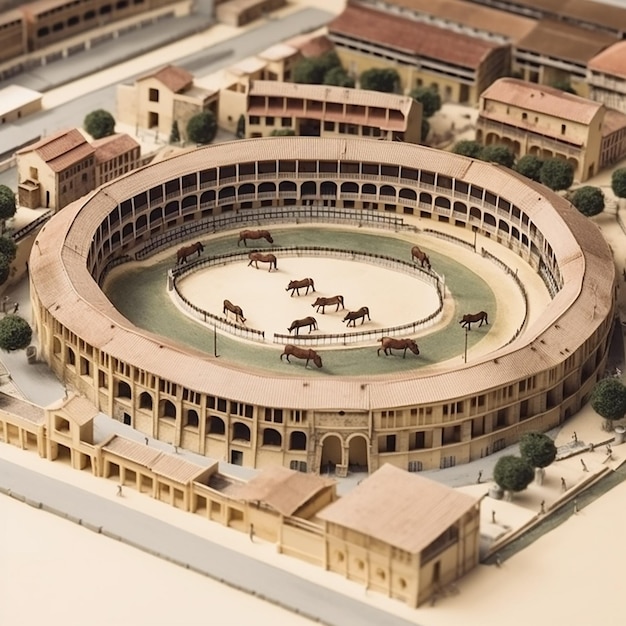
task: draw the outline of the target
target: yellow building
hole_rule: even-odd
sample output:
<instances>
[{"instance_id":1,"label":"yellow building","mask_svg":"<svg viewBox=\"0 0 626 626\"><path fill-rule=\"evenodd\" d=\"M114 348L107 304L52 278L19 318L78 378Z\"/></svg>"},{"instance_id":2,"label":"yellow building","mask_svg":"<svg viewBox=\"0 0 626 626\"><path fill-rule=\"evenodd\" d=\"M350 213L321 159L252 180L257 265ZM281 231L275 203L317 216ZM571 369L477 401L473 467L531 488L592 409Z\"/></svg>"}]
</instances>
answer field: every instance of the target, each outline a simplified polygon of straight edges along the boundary
<instances>
[{"instance_id":1,"label":"yellow building","mask_svg":"<svg viewBox=\"0 0 626 626\"><path fill-rule=\"evenodd\" d=\"M480 512L479 499L462 493L431 480L403 471L387 463L348 493L318 513L318 517L324 521L326 550L325 568L363 584L368 588L401 600L414 607L433 597L478 564L480 534L479 530Z\"/></svg>"},{"instance_id":2,"label":"yellow building","mask_svg":"<svg viewBox=\"0 0 626 626\"><path fill-rule=\"evenodd\" d=\"M14 84L6 87L0 90L0 125L14 122L28 115L41 111L42 105L42 93L27 88L20 85Z\"/></svg>"},{"instance_id":3,"label":"yellow building","mask_svg":"<svg viewBox=\"0 0 626 626\"><path fill-rule=\"evenodd\" d=\"M122 84L117 87L116 118L119 122L128 124L134 127L153 130L157 135L166 140L170 135L174 121L177 122L181 139L186 140L186 126L191 117L205 110L211 110L217 117L218 91L205 89L194 85L193 75L182 68L168 65L152 73L139 78L132 85Z\"/></svg>"},{"instance_id":4,"label":"yellow building","mask_svg":"<svg viewBox=\"0 0 626 626\"><path fill-rule=\"evenodd\" d=\"M576 181L584 181L597 173L601 167L601 156L603 141L603 122L606 110L602 104L556 89L510 78L504 78L495 82L481 95L476 133L476 140L486 145L497 144L508 146L519 157L530 154L543 158L556 157L564 159L572 164Z\"/></svg>"},{"instance_id":5,"label":"yellow building","mask_svg":"<svg viewBox=\"0 0 626 626\"><path fill-rule=\"evenodd\" d=\"M410 97L372 91L322 85L310 85L272 81L251 81L247 96L245 137L256 138L270 135L277 130L292 130L298 135L322 137L344 135L360 136L419 143L421 139L421 104Z\"/></svg>"},{"instance_id":6,"label":"yellow building","mask_svg":"<svg viewBox=\"0 0 626 626\"><path fill-rule=\"evenodd\" d=\"M61 131L26 147L16 152L18 176L18 200L20 205L30 208L44 207L57 211L95 188L95 150L77 129Z\"/></svg>"},{"instance_id":7,"label":"yellow building","mask_svg":"<svg viewBox=\"0 0 626 626\"><path fill-rule=\"evenodd\" d=\"M419 86L432 87L438 91L444 102L475 103L483 90L496 79L508 73L510 66L510 44L479 38L384 11L349 4L342 14L328 24L328 32L345 69L356 78L363 72L372 68L392 68L398 72L400 79L399 92L406 93Z\"/></svg>"}]
</instances>

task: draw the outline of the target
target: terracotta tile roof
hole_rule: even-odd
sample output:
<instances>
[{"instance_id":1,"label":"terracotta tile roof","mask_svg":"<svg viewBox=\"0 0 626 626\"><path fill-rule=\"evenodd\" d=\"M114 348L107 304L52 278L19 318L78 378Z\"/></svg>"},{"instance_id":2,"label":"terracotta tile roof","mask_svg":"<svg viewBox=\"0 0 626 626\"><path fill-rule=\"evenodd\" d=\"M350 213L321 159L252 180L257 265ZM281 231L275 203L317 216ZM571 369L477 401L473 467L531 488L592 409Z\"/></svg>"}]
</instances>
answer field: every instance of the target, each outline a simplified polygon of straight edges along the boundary
<instances>
[{"instance_id":1,"label":"terracotta tile roof","mask_svg":"<svg viewBox=\"0 0 626 626\"><path fill-rule=\"evenodd\" d=\"M139 81L149 78L155 78L163 84L174 93L178 93L189 87L193 82L193 75L185 70L183 68L171 65L167 65L152 73L143 76L137 79Z\"/></svg>"},{"instance_id":2,"label":"terracotta tile roof","mask_svg":"<svg viewBox=\"0 0 626 626\"><path fill-rule=\"evenodd\" d=\"M329 33L351 37L377 44L412 55L429 58L437 61L475 70L479 68L483 60L500 45L444 29L365 8L349 5L343 13L328 25Z\"/></svg>"},{"instance_id":3,"label":"terracotta tile roof","mask_svg":"<svg viewBox=\"0 0 626 626\"><path fill-rule=\"evenodd\" d=\"M4 11L0 14L0 24L7 24L14 21L21 21L23 18L22 10L21 12L19 9L12 9Z\"/></svg>"},{"instance_id":4,"label":"terracotta tile roof","mask_svg":"<svg viewBox=\"0 0 626 626\"><path fill-rule=\"evenodd\" d=\"M603 120L602 129L602 136L604 137L626 127L626 114L614 109L607 109Z\"/></svg>"},{"instance_id":5,"label":"terracotta tile roof","mask_svg":"<svg viewBox=\"0 0 626 626\"><path fill-rule=\"evenodd\" d=\"M583 124L589 124L603 106L602 104L558 89L513 78L499 78L481 94L481 99L489 100L512 105L530 111L535 111L540 113ZM481 107L479 115L491 119L493 114Z\"/></svg>"},{"instance_id":6,"label":"terracotta tile roof","mask_svg":"<svg viewBox=\"0 0 626 626\"><path fill-rule=\"evenodd\" d=\"M103 446L103 450L110 452L120 457L148 468L157 460L159 456L164 453L150 446L141 444L117 435Z\"/></svg>"},{"instance_id":7,"label":"terracotta tile roof","mask_svg":"<svg viewBox=\"0 0 626 626\"><path fill-rule=\"evenodd\" d=\"M584 65L601 51L618 41L616 37L609 34L590 30L586 28L565 24L561 22L546 20L541 20L529 34L519 40L515 45L517 50L534 52L535 53Z\"/></svg>"},{"instance_id":8,"label":"terracotta tile roof","mask_svg":"<svg viewBox=\"0 0 626 626\"><path fill-rule=\"evenodd\" d=\"M588 69L615 76L626 78L626 41L621 41L610 46L592 58L588 63Z\"/></svg>"},{"instance_id":9,"label":"terracotta tile roof","mask_svg":"<svg viewBox=\"0 0 626 626\"><path fill-rule=\"evenodd\" d=\"M73 395L66 399L62 398L48 407L49 409L54 410L63 409L64 413L76 423L80 425L86 424L95 418L99 412L98 408L90 401L86 397L78 395Z\"/></svg>"},{"instance_id":10,"label":"terracotta tile roof","mask_svg":"<svg viewBox=\"0 0 626 626\"><path fill-rule=\"evenodd\" d=\"M300 35L286 41L287 44L299 50L299 51L304 57L313 58L318 57L334 49L334 43L325 35L317 35L313 36L307 35Z\"/></svg>"},{"instance_id":11,"label":"terracotta tile roof","mask_svg":"<svg viewBox=\"0 0 626 626\"><path fill-rule=\"evenodd\" d=\"M65 169L76 163L81 161L94 153L94 149L80 132L76 128L64 131L61 131L43 139L16 152L17 155L24 154L35 151L52 170L57 172Z\"/></svg>"},{"instance_id":12,"label":"terracotta tile roof","mask_svg":"<svg viewBox=\"0 0 626 626\"><path fill-rule=\"evenodd\" d=\"M179 455L163 453L151 464L150 468L154 473L163 477L179 483L186 484L194 479L200 474L207 471L207 467L196 464L186 460Z\"/></svg>"},{"instance_id":13,"label":"terracotta tile roof","mask_svg":"<svg viewBox=\"0 0 626 626\"><path fill-rule=\"evenodd\" d=\"M334 480L321 477L311 473L305 473L294 471L282 466L273 466L262 470L259 474L238 489L235 496L239 499L253 502L257 501L271 507L282 515L289 516L296 514L299 509L306 504L320 492L335 484Z\"/></svg>"},{"instance_id":14,"label":"terracotta tile roof","mask_svg":"<svg viewBox=\"0 0 626 626\"><path fill-rule=\"evenodd\" d=\"M371 537L412 554L418 554L467 512L478 504L478 499L421 476L407 472L389 464L385 465L365 479L354 489L323 509L317 514L320 519Z\"/></svg>"},{"instance_id":15,"label":"terracotta tile roof","mask_svg":"<svg viewBox=\"0 0 626 626\"><path fill-rule=\"evenodd\" d=\"M392 0L389 4L426 16L432 16L448 23L458 24L481 31L503 36L510 40L515 41L524 36L535 27L536 20L474 3L461 0L413 0Z\"/></svg>"},{"instance_id":16,"label":"terracotta tile roof","mask_svg":"<svg viewBox=\"0 0 626 626\"><path fill-rule=\"evenodd\" d=\"M95 158L97 163L109 161L127 152L139 147L139 143L127 134L120 133L92 141L92 145L95 149Z\"/></svg>"}]
</instances>

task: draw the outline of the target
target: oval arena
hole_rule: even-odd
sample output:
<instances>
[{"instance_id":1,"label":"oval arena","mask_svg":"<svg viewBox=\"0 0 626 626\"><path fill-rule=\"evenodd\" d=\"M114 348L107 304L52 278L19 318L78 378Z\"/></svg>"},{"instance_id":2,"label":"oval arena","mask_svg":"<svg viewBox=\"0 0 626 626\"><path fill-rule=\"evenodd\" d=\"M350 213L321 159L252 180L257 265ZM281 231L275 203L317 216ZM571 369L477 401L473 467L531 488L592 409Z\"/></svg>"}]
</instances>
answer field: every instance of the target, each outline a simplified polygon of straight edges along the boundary
<instances>
[{"instance_id":1,"label":"oval arena","mask_svg":"<svg viewBox=\"0 0 626 626\"><path fill-rule=\"evenodd\" d=\"M598 230L561 197L504 168L416 145L360 139L314 139L302 137L276 137L208 146L136 171L102 187L56 214L39 233L30 258L31 297L42 357L65 383L91 399L103 412L147 434L204 455L252 467L278 464L313 473L332 466L340 476L352 469L374 471L386 461L411 472L469 462L516 442L524 431L554 428L581 407L604 370L615 308L615 270L610 250ZM211 235L219 224L255 228L278 219L280 208L304 210L321 221L339 215L346 229L361 227L361 221L394 217L416 224L415 244L420 230L471 244L477 234L515 254L527 271L540 276L550 297L549 305L534 314L513 340L475 359L382 375L362 376L325 376L300 368L300 374L283 376L225 360L140 329L118 312L100 288L113 266Z\"/></svg>"}]
</instances>

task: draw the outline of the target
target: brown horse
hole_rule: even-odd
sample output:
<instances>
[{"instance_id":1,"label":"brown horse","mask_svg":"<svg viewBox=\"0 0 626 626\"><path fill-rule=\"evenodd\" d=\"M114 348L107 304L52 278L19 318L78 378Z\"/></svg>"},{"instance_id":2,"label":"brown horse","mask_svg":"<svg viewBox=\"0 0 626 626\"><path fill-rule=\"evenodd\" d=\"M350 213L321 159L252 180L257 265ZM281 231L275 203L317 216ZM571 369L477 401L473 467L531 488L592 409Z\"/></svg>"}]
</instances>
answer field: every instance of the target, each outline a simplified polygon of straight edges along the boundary
<instances>
[{"instance_id":1,"label":"brown horse","mask_svg":"<svg viewBox=\"0 0 626 626\"><path fill-rule=\"evenodd\" d=\"M331 297L318 297L315 302L310 306L315 307L318 313L321 307L323 315L325 312L325 306L330 305L336 304L336 313L341 305L342 310L344 307L344 300L342 295L338 295Z\"/></svg>"},{"instance_id":2,"label":"brown horse","mask_svg":"<svg viewBox=\"0 0 626 626\"><path fill-rule=\"evenodd\" d=\"M183 264L187 262L187 257L197 252L198 258L204 250L204 245L200 242L196 242L196 243L186 246L180 248L177 252L177 264Z\"/></svg>"},{"instance_id":3,"label":"brown horse","mask_svg":"<svg viewBox=\"0 0 626 626\"><path fill-rule=\"evenodd\" d=\"M401 339L389 337L384 337L380 339L381 343L381 347L377 351L378 357L382 348L385 355L392 354L392 349L403 349L403 358L405 358L407 349L411 350L414 354L419 355L419 348L415 341L407 338Z\"/></svg>"},{"instance_id":4,"label":"brown horse","mask_svg":"<svg viewBox=\"0 0 626 626\"><path fill-rule=\"evenodd\" d=\"M281 357L281 362L284 355L286 358L287 362L290 362L289 357L293 356L300 359L306 359L305 368L308 366L309 361L312 361L318 368L322 368L322 359L316 351L312 349L300 348L300 347L288 344L285 347Z\"/></svg>"},{"instance_id":5,"label":"brown horse","mask_svg":"<svg viewBox=\"0 0 626 626\"><path fill-rule=\"evenodd\" d=\"M368 307L364 306L356 311L348 312L342 321L347 321L347 327L351 326L356 326L356 320L360 318L363 325L366 315L368 320L372 321L371 320Z\"/></svg>"},{"instance_id":6,"label":"brown horse","mask_svg":"<svg viewBox=\"0 0 626 626\"><path fill-rule=\"evenodd\" d=\"M248 256L249 260L248 267L254 263L256 269L258 269L258 262L269 263L269 267L268 271L271 271L273 268L277 270L277 260L275 254L265 254L257 252L251 252Z\"/></svg>"},{"instance_id":7,"label":"brown horse","mask_svg":"<svg viewBox=\"0 0 626 626\"><path fill-rule=\"evenodd\" d=\"M461 325L469 331L471 330L471 324L476 322L480 322L479 327L482 326L483 322L487 325L489 324L488 319L488 315L486 311L481 311L474 314L465 314L459 322Z\"/></svg>"},{"instance_id":8,"label":"brown horse","mask_svg":"<svg viewBox=\"0 0 626 626\"><path fill-rule=\"evenodd\" d=\"M305 296L306 294L307 296L310 286L313 292L315 292L314 282L312 278L307 278L300 280L294 280L290 281L285 291L291 290L291 294L292 298L296 291L299 297L299 288L306 288Z\"/></svg>"},{"instance_id":9,"label":"brown horse","mask_svg":"<svg viewBox=\"0 0 626 626\"><path fill-rule=\"evenodd\" d=\"M223 314L227 315L228 311L234 314L237 322L242 323L240 324L245 324L246 319L243 314L242 308L239 306L232 303L226 299L223 303Z\"/></svg>"},{"instance_id":10,"label":"brown horse","mask_svg":"<svg viewBox=\"0 0 626 626\"><path fill-rule=\"evenodd\" d=\"M271 244L273 243L273 239L269 231L265 230L244 230L239 233L238 247L242 240L247 247L247 239L257 240L264 239Z\"/></svg>"},{"instance_id":11,"label":"brown horse","mask_svg":"<svg viewBox=\"0 0 626 626\"><path fill-rule=\"evenodd\" d=\"M317 330L318 328L317 322L315 318L311 316L302 319L294 320L288 329L288 332L291 333L291 331L295 329L295 334L298 335L300 328L307 326L309 327L309 333L313 330Z\"/></svg>"},{"instance_id":12,"label":"brown horse","mask_svg":"<svg viewBox=\"0 0 626 626\"><path fill-rule=\"evenodd\" d=\"M417 246L413 246L411 250L411 258L413 261L417 258L417 261L421 263L421 267L427 266L425 267L429 270L431 270L431 264L428 255L424 252Z\"/></svg>"}]
</instances>

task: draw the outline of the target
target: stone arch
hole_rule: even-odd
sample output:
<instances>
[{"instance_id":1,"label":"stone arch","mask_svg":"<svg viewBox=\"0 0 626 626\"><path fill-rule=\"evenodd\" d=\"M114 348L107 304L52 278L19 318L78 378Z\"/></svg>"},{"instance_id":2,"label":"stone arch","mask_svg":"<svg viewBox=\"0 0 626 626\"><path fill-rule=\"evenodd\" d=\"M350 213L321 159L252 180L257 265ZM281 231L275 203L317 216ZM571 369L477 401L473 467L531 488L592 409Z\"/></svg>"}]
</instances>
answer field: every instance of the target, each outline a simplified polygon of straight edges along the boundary
<instances>
[{"instance_id":1,"label":"stone arch","mask_svg":"<svg viewBox=\"0 0 626 626\"><path fill-rule=\"evenodd\" d=\"M219 190L218 198L220 201L225 199L231 200L235 198L236 192L235 187L231 185L232 186L227 186Z\"/></svg>"},{"instance_id":2,"label":"stone arch","mask_svg":"<svg viewBox=\"0 0 626 626\"><path fill-rule=\"evenodd\" d=\"M130 385L124 381L117 381L117 397L130 399L132 397Z\"/></svg>"},{"instance_id":3,"label":"stone arch","mask_svg":"<svg viewBox=\"0 0 626 626\"><path fill-rule=\"evenodd\" d=\"M470 210L470 217L476 219L480 221L482 219L482 215L480 209L476 207L471 207Z\"/></svg>"},{"instance_id":4,"label":"stone arch","mask_svg":"<svg viewBox=\"0 0 626 626\"><path fill-rule=\"evenodd\" d=\"M214 415L211 415L208 420L208 425L207 432L210 434L220 435L224 435L226 431L224 419Z\"/></svg>"},{"instance_id":5,"label":"stone arch","mask_svg":"<svg viewBox=\"0 0 626 626\"><path fill-rule=\"evenodd\" d=\"M122 232L122 238L124 239L129 236L132 236L134 231L134 225L131 223L127 223L129 224L124 225Z\"/></svg>"},{"instance_id":6,"label":"stone arch","mask_svg":"<svg viewBox=\"0 0 626 626\"><path fill-rule=\"evenodd\" d=\"M444 197L439 196L435 198L435 206L441 208L448 210L450 209L450 201L449 199Z\"/></svg>"},{"instance_id":7,"label":"stone arch","mask_svg":"<svg viewBox=\"0 0 626 626\"><path fill-rule=\"evenodd\" d=\"M353 182L344 182L343 184L342 182L340 189L341 193L346 193L357 194L359 190L358 188L358 184Z\"/></svg>"},{"instance_id":8,"label":"stone arch","mask_svg":"<svg viewBox=\"0 0 626 626\"><path fill-rule=\"evenodd\" d=\"M332 472L337 465L343 465L343 444L340 436L336 434L328 434L323 437L320 443L322 449L321 452L321 461L320 470L322 473L327 472Z\"/></svg>"},{"instance_id":9,"label":"stone arch","mask_svg":"<svg viewBox=\"0 0 626 626\"><path fill-rule=\"evenodd\" d=\"M259 184L258 191L260 193L276 193L276 186L274 182L263 182Z\"/></svg>"},{"instance_id":10,"label":"stone arch","mask_svg":"<svg viewBox=\"0 0 626 626\"><path fill-rule=\"evenodd\" d=\"M215 200L215 190L211 189L204 192L202 194L200 198L200 204L205 204L216 201Z\"/></svg>"},{"instance_id":11,"label":"stone arch","mask_svg":"<svg viewBox=\"0 0 626 626\"><path fill-rule=\"evenodd\" d=\"M307 181L301 184L301 197L308 196L317 196L317 186L316 182L312 181Z\"/></svg>"},{"instance_id":12,"label":"stone arch","mask_svg":"<svg viewBox=\"0 0 626 626\"><path fill-rule=\"evenodd\" d=\"M501 219L500 219L498 223L498 229L504 233L508 234L509 232L509 226L507 222Z\"/></svg>"},{"instance_id":13,"label":"stone arch","mask_svg":"<svg viewBox=\"0 0 626 626\"><path fill-rule=\"evenodd\" d=\"M135 227L136 231L139 231L147 227L147 215L143 214L139 216L138 217L135 223Z\"/></svg>"},{"instance_id":14,"label":"stone arch","mask_svg":"<svg viewBox=\"0 0 626 626\"><path fill-rule=\"evenodd\" d=\"M363 184L361 189L361 193L365 195L376 195L376 187L375 185L370 183L365 183L367 184Z\"/></svg>"},{"instance_id":15,"label":"stone arch","mask_svg":"<svg viewBox=\"0 0 626 626\"><path fill-rule=\"evenodd\" d=\"M255 195L255 188L254 184L246 183L239 186L238 191L238 198L241 198L243 196Z\"/></svg>"},{"instance_id":16,"label":"stone arch","mask_svg":"<svg viewBox=\"0 0 626 626\"><path fill-rule=\"evenodd\" d=\"M153 398L151 394L145 391L140 394L139 399L139 408L148 410L152 410L153 406Z\"/></svg>"},{"instance_id":17,"label":"stone arch","mask_svg":"<svg viewBox=\"0 0 626 626\"><path fill-rule=\"evenodd\" d=\"M323 181L321 184L320 195L324 196L328 196L337 197L337 184L332 181Z\"/></svg>"},{"instance_id":18,"label":"stone arch","mask_svg":"<svg viewBox=\"0 0 626 626\"><path fill-rule=\"evenodd\" d=\"M164 418L176 419L177 411L176 406L173 402L168 399L164 399L159 402L159 417Z\"/></svg>"},{"instance_id":19,"label":"stone arch","mask_svg":"<svg viewBox=\"0 0 626 626\"><path fill-rule=\"evenodd\" d=\"M399 197L401 198L410 200L415 201L417 200L417 194L414 190L406 188L402 188L399 192Z\"/></svg>"},{"instance_id":20,"label":"stone arch","mask_svg":"<svg viewBox=\"0 0 626 626\"><path fill-rule=\"evenodd\" d=\"M459 201L455 201L453 205L453 210L454 212L459 213L466 215L467 213L467 207L465 203Z\"/></svg>"},{"instance_id":21,"label":"stone arch","mask_svg":"<svg viewBox=\"0 0 626 626\"><path fill-rule=\"evenodd\" d=\"M150 226L152 226L161 221L163 217L163 212L162 207L157 207L150 212L149 223L150 221Z\"/></svg>"},{"instance_id":22,"label":"stone arch","mask_svg":"<svg viewBox=\"0 0 626 626\"><path fill-rule=\"evenodd\" d=\"M281 181L279 184L279 192L291 192L295 193L297 190L297 186L295 182L291 181Z\"/></svg>"},{"instance_id":23,"label":"stone arch","mask_svg":"<svg viewBox=\"0 0 626 626\"><path fill-rule=\"evenodd\" d=\"M382 185L380 188L379 195L382 196L391 197L396 198L397 194L395 189L392 186L388 185Z\"/></svg>"},{"instance_id":24,"label":"stone arch","mask_svg":"<svg viewBox=\"0 0 626 626\"><path fill-rule=\"evenodd\" d=\"M194 427L198 427L199 423L199 415L196 409L187 409L186 414L186 423L185 421L186 426Z\"/></svg>"},{"instance_id":25,"label":"stone arch","mask_svg":"<svg viewBox=\"0 0 626 626\"><path fill-rule=\"evenodd\" d=\"M165 206L164 215L165 219L177 216L179 212L179 205L178 201L171 201Z\"/></svg>"},{"instance_id":26,"label":"stone arch","mask_svg":"<svg viewBox=\"0 0 626 626\"><path fill-rule=\"evenodd\" d=\"M198 205L198 197L195 195L190 195L185 197L184 197L181 203L181 210L183 213L191 209L193 210L197 209Z\"/></svg>"},{"instance_id":27,"label":"stone arch","mask_svg":"<svg viewBox=\"0 0 626 626\"><path fill-rule=\"evenodd\" d=\"M355 434L348 439L348 466L351 471L362 471L367 472L369 467L368 458L368 451L369 443L366 437L361 434Z\"/></svg>"},{"instance_id":28,"label":"stone arch","mask_svg":"<svg viewBox=\"0 0 626 626\"><path fill-rule=\"evenodd\" d=\"M496 220L494 216L488 212L485 212L483 216L484 218L484 224L490 225L491 226L495 228L496 226Z\"/></svg>"},{"instance_id":29,"label":"stone arch","mask_svg":"<svg viewBox=\"0 0 626 626\"><path fill-rule=\"evenodd\" d=\"M419 198L419 202L422 203L429 204L427 205L432 205L432 198L431 194L424 192L420 192Z\"/></svg>"}]
</instances>

